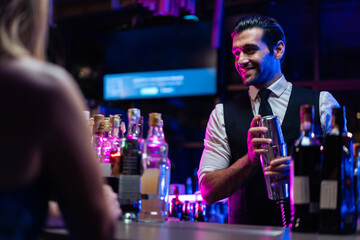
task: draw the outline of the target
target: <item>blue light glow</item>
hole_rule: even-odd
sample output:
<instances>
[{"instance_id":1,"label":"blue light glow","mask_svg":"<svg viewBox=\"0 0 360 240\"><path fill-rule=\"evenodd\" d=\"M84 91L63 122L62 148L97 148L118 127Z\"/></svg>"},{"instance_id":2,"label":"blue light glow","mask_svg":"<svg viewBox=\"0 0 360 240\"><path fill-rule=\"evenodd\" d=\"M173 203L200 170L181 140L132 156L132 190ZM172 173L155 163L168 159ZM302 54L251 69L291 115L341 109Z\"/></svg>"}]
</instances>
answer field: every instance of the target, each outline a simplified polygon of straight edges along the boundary
<instances>
[{"instance_id":1,"label":"blue light glow","mask_svg":"<svg viewBox=\"0 0 360 240\"><path fill-rule=\"evenodd\" d=\"M196 68L194 69L187 69L167 70L161 71L141 72L114 74L108 74L104 76L104 100L110 100L138 99L151 98L174 97L188 96L207 95L216 94L217 88L216 68Z\"/></svg>"}]
</instances>

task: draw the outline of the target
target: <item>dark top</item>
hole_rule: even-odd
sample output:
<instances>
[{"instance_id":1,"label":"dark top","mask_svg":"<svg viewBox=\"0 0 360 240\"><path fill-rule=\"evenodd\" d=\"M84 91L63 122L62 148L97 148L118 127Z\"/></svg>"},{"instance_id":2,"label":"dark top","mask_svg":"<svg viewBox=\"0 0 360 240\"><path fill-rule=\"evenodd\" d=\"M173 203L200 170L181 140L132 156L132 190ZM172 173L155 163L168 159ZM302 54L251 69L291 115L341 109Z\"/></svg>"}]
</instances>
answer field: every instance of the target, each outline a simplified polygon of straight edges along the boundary
<instances>
[{"instance_id":1,"label":"dark top","mask_svg":"<svg viewBox=\"0 0 360 240\"><path fill-rule=\"evenodd\" d=\"M259 225L282 226L282 221L280 208L275 202L268 199L263 172L260 163L250 174L240 189L229 198L229 223L234 224L246 224ZM224 104L224 118L226 131L231 151L232 158L230 164L232 164L247 153L247 135L250 124L254 116L252 110L249 97L247 92ZM321 134L321 127L319 113L319 97L320 93L315 91L302 88L293 85L291 94L286 112L281 127L287 145L288 157L290 154L291 147L296 139L300 134L299 128L300 124L299 112L301 104L310 104L315 106L315 134ZM287 203L286 209L286 213L290 215L290 208Z\"/></svg>"},{"instance_id":2,"label":"dark top","mask_svg":"<svg viewBox=\"0 0 360 240\"><path fill-rule=\"evenodd\" d=\"M44 223L46 216L48 203L43 196L43 191L41 191L38 182L26 186L0 192L0 239L22 240L26 239L29 240L36 239Z\"/></svg>"}]
</instances>

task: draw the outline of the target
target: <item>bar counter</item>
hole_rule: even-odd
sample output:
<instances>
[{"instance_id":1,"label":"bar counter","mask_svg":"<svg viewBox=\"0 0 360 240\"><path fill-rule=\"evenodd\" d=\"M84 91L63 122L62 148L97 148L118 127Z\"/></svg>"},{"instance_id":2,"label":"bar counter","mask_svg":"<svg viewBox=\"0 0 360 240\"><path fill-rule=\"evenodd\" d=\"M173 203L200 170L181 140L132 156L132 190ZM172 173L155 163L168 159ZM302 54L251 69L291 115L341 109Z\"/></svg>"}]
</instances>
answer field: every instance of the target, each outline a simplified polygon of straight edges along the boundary
<instances>
[{"instance_id":1,"label":"bar counter","mask_svg":"<svg viewBox=\"0 0 360 240\"><path fill-rule=\"evenodd\" d=\"M215 223L197 222L170 221L163 223L126 223L118 221L116 228L115 239L128 240L202 240L238 240L242 239L247 240L340 240L355 239L360 240L360 234L359 229L357 234L347 235L334 235L298 233L291 232L288 228L256 226L219 224ZM45 229L45 233L40 239L55 239L53 240L69 239L66 230L62 229Z\"/></svg>"}]
</instances>

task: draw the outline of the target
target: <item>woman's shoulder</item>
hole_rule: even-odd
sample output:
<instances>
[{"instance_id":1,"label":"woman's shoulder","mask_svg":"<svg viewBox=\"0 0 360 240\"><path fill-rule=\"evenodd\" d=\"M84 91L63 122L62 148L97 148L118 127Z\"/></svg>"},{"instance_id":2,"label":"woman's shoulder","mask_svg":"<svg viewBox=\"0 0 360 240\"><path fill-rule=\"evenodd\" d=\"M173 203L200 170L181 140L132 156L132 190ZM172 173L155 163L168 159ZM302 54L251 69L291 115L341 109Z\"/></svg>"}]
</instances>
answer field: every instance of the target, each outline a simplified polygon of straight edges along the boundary
<instances>
[{"instance_id":1,"label":"woman's shoulder","mask_svg":"<svg viewBox=\"0 0 360 240\"><path fill-rule=\"evenodd\" d=\"M77 87L73 78L65 69L57 65L41 61L28 57L22 57L24 58L8 60L2 59L0 61L0 75L3 79L2 82L3 86L7 86L15 91L24 92L25 94L41 96L51 99L61 96L68 95L68 91L72 92L72 89L76 89Z\"/></svg>"},{"instance_id":2,"label":"woman's shoulder","mask_svg":"<svg viewBox=\"0 0 360 240\"><path fill-rule=\"evenodd\" d=\"M44 87L50 87L54 85L63 84L67 82L71 79L70 75L61 67L50 63L41 61L28 57L24 57L19 59L6 60L2 59L1 62L2 62L1 73L10 76L12 81L16 81L20 84L22 83L35 84L35 86Z\"/></svg>"}]
</instances>

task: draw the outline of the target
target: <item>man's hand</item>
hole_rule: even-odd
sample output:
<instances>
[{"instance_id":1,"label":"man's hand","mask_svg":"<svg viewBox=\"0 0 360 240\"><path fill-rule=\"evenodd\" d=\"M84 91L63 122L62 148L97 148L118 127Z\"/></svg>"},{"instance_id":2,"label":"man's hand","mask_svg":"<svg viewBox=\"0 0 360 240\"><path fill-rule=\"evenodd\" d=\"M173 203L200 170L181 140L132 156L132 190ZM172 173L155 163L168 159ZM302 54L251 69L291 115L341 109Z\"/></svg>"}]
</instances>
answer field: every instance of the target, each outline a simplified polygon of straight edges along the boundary
<instances>
[{"instance_id":1,"label":"man's hand","mask_svg":"<svg viewBox=\"0 0 360 240\"><path fill-rule=\"evenodd\" d=\"M290 157L286 156L287 157L281 157L273 159L270 163L270 165L264 168L264 174L267 176L274 177L273 182L273 183L280 184L284 182L288 182L289 181L290 161Z\"/></svg>"},{"instance_id":2,"label":"man's hand","mask_svg":"<svg viewBox=\"0 0 360 240\"><path fill-rule=\"evenodd\" d=\"M290 165L290 157L286 156L287 157L282 157L276 158L271 161L269 166L265 167L264 170L265 175L270 176L287 176L289 175Z\"/></svg>"},{"instance_id":3,"label":"man's hand","mask_svg":"<svg viewBox=\"0 0 360 240\"><path fill-rule=\"evenodd\" d=\"M267 149L261 148L261 145L270 144L272 140L268 138L263 138L260 136L268 131L269 130L265 127L258 127L258 122L262 116L258 115L257 115L252 120L250 128L248 132L247 144L248 148L248 157L250 162L254 164L258 164L260 161L260 155L263 154L267 153L268 151Z\"/></svg>"}]
</instances>

